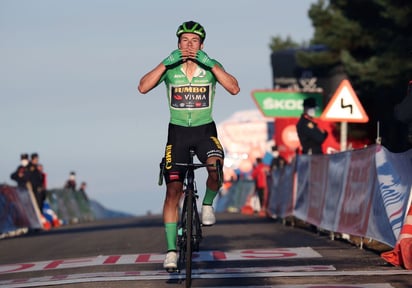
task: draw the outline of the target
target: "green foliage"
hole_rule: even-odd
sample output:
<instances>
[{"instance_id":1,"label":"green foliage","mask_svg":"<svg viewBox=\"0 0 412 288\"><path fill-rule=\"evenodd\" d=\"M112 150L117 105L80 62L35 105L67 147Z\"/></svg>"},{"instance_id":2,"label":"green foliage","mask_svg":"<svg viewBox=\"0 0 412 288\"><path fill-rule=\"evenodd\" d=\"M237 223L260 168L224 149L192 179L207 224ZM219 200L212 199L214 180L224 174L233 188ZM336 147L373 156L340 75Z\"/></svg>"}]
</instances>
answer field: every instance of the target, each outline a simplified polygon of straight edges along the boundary
<instances>
[{"instance_id":1,"label":"green foliage","mask_svg":"<svg viewBox=\"0 0 412 288\"><path fill-rule=\"evenodd\" d=\"M298 53L297 58L298 63L304 67L316 65L332 65L343 64L345 71L361 96L369 97L363 93L375 93L379 91L388 90L395 92L399 98L403 98L407 82L412 78L412 2L400 0L332 0L328 2L320 0L312 5L309 14L315 28L315 32L310 44L325 44L328 48L328 52Z\"/></svg>"},{"instance_id":2,"label":"green foliage","mask_svg":"<svg viewBox=\"0 0 412 288\"><path fill-rule=\"evenodd\" d=\"M298 43L293 41L290 36L286 37L286 39L282 39L282 38L278 36L276 37L272 37L271 42L269 46L270 48L273 52L286 49L302 47L302 44L298 44Z\"/></svg>"}]
</instances>

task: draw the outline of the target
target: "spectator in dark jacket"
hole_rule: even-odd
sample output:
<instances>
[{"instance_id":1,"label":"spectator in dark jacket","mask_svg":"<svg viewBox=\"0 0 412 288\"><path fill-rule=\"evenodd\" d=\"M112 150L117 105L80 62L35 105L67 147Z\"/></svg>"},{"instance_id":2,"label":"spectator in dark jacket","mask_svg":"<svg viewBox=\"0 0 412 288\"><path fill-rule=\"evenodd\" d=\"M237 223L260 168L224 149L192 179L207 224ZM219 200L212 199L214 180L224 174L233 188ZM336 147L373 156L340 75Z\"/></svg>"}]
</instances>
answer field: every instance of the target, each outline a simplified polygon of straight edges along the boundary
<instances>
[{"instance_id":1,"label":"spectator in dark jacket","mask_svg":"<svg viewBox=\"0 0 412 288\"><path fill-rule=\"evenodd\" d=\"M322 154L322 144L325 140L328 134L327 132L319 128L316 122L314 122L315 111L317 106L315 98L311 97L304 100L303 105L304 110L296 126L299 139L300 143L302 147L302 153L307 154Z\"/></svg>"},{"instance_id":2,"label":"spectator in dark jacket","mask_svg":"<svg viewBox=\"0 0 412 288\"><path fill-rule=\"evenodd\" d=\"M10 176L12 180L16 181L18 187L23 188L27 188L28 176L28 169L27 167L29 163L29 159L28 154L24 153L20 155L20 161L21 163L17 168Z\"/></svg>"},{"instance_id":3,"label":"spectator in dark jacket","mask_svg":"<svg viewBox=\"0 0 412 288\"><path fill-rule=\"evenodd\" d=\"M76 190L76 175L74 171L73 171L71 172L70 173L69 178L66 182L64 188L74 190Z\"/></svg>"},{"instance_id":4,"label":"spectator in dark jacket","mask_svg":"<svg viewBox=\"0 0 412 288\"><path fill-rule=\"evenodd\" d=\"M38 153L32 153L30 159L30 161L27 167L28 167L28 180L30 183L40 211L42 211L46 193L44 185L44 175L42 171L38 168L39 162L39 157Z\"/></svg>"}]
</instances>

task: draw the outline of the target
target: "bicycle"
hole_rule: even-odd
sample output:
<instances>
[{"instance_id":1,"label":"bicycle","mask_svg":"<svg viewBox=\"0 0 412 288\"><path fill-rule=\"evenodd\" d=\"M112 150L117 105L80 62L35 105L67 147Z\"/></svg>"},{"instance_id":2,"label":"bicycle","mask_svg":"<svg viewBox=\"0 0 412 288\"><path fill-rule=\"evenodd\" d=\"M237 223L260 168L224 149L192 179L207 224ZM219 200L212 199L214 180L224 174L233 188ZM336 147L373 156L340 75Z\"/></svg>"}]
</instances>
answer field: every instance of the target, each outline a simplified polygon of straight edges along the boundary
<instances>
[{"instance_id":1,"label":"bicycle","mask_svg":"<svg viewBox=\"0 0 412 288\"><path fill-rule=\"evenodd\" d=\"M187 168L187 169L184 181L184 198L179 221L178 230L177 245L179 254L177 266L176 270L167 272L175 272L179 273L185 265L185 279L186 287L191 287L192 267L192 252L198 252L202 236L201 223L197 207L197 201L198 197L194 171L199 168L210 167L215 167L217 171L219 186L221 186L223 179L223 172L221 163L218 159L215 164L194 163L194 159L195 151L191 148L189 152L190 155L188 163L170 163L173 165ZM159 179L158 183L160 187L163 183L163 178L165 166L165 158L163 158L160 167Z\"/></svg>"}]
</instances>

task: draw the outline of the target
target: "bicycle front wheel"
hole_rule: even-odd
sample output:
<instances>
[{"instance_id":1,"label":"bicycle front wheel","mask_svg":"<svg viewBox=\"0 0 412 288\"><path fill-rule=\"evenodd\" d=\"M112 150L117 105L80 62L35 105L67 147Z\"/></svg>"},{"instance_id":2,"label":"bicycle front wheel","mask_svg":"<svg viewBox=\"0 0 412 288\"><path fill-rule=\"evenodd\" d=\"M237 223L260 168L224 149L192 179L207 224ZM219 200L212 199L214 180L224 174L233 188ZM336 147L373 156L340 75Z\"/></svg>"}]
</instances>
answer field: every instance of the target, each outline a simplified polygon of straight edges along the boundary
<instances>
[{"instance_id":1,"label":"bicycle front wheel","mask_svg":"<svg viewBox=\"0 0 412 288\"><path fill-rule=\"evenodd\" d=\"M187 206L186 214L187 212L186 225L186 253L185 257L186 263L185 262L186 274L186 287L191 287L192 265L192 253L193 249L192 245L193 241L192 242L193 232L193 208L194 196L192 191L188 191L187 196Z\"/></svg>"}]
</instances>

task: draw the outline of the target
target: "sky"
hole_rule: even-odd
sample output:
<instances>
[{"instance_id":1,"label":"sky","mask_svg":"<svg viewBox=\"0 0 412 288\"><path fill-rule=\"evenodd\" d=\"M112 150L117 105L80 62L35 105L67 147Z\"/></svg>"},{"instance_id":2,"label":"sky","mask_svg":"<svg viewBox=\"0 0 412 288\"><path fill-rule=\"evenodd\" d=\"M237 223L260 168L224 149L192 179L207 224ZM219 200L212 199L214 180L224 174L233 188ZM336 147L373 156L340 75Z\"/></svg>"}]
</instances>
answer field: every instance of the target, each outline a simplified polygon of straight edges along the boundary
<instances>
[{"instance_id":1,"label":"sky","mask_svg":"<svg viewBox=\"0 0 412 288\"><path fill-rule=\"evenodd\" d=\"M229 94L219 85L217 89L213 115L217 125L238 111L257 109L250 94L254 89L272 89L272 75L269 44L273 36L290 37L297 42L309 41L313 35L313 28L307 12L314 0L235 0L181 1L154 0L148 1L120 0L0 0L0 183L15 185L9 176L20 163L20 154L37 152L47 174L48 189L62 188L71 171L76 171L76 182L87 181L87 194L107 208L133 214L161 213L166 186L158 186L159 163L163 154L169 118L165 86L160 85L145 95L140 94L136 88L141 77L157 65L177 47L176 29L181 23L191 20L201 22L207 33L204 50L209 56L219 61L229 73L237 78L241 91L236 97ZM203 190L204 184L198 181L199 190Z\"/></svg>"}]
</instances>

